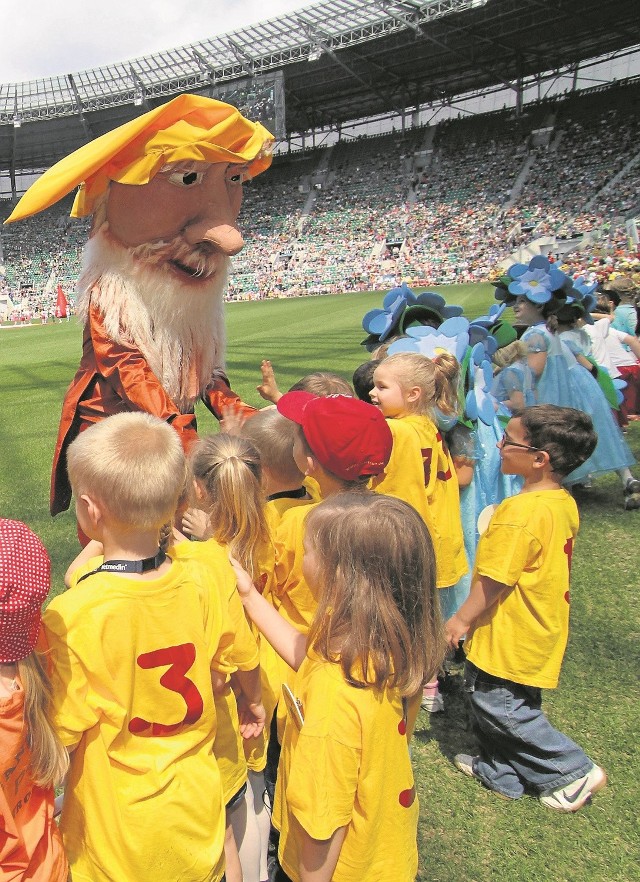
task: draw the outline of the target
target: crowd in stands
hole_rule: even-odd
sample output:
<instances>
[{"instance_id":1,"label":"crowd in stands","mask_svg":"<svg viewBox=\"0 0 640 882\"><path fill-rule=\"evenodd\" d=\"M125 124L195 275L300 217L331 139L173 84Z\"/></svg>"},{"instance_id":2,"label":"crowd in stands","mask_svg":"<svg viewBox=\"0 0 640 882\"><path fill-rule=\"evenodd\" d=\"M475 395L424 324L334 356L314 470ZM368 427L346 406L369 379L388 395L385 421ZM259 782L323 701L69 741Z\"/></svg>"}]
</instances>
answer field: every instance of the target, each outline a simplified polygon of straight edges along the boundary
<instances>
[{"instance_id":1,"label":"crowd in stands","mask_svg":"<svg viewBox=\"0 0 640 882\"><path fill-rule=\"evenodd\" d=\"M639 85L626 84L525 107L520 118L507 110L379 136L339 141L336 146L277 157L270 171L247 185L240 223L246 238L245 250L235 259L228 292L229 299L257 299L385 288L403 280L415 287L486 280L520 246L547 236L553 253L553 241L580 238L570 263L582 270L635 268L636 247L629 244L623 222L640 203L640 164L633 165L640 141ZM70 198L37 216L1 230L6 275L0 287L24 313L37 317L54 309L57 283L72 297L79 271L81 249L88 235L87 222L69 219ZM0 221L10 214L11 203L0 201Z\"/></svg>"}]
</instances>

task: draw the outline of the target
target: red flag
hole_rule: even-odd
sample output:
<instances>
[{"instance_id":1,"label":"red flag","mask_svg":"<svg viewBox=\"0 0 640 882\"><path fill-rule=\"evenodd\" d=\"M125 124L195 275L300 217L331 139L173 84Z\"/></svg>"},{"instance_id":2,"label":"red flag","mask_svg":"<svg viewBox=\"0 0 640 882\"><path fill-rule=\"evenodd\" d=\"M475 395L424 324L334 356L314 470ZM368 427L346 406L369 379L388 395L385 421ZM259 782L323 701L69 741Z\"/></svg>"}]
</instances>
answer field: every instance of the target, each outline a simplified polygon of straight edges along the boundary
<instances>
[{"instance_id":1,"label":"red flag","mask_svg":"<svg viewBox=\"0 0 640 882\"><path fill-rule=\"evenodd\" d=\"M68 303L65 295L61 285L58 285L57 290L57 297L55 313L58 318L67 318Z\"/></svg>"}]
</instances>

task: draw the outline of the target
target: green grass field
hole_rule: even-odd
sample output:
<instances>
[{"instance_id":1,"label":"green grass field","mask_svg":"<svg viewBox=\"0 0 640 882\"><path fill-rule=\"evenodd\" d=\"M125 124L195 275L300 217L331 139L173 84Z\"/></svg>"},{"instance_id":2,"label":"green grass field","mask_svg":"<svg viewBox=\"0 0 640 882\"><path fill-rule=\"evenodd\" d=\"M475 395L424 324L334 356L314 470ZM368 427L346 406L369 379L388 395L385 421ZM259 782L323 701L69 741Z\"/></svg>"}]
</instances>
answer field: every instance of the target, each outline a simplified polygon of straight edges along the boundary
<instances>
[{"instance_id":1,"label":"green grass field","mask_svg":"<svg viewBox=\"0 0 640 882\"><path fill-rule=\"evenodd\" d=\"M614 476L596 480L593 490L579 499L582 523L573 565L572 594L572 631L559 690L546 694L546 709L552 721L576 740L608 771L611 785L596 798L592 806L573 816L557 815L528 797L512 804L499 799L455 770L451 761L455 752L472 750L459 685L448 695L446 714L419 717L413 750L421 807L419 838L422 882L549 880L608 882L637 879L640 854L637 809L640 793L638 685L638 588L640 569L640 512L624 512L619 482ZM55 594L61 590L64 570L77 551L74 516L68 512L52 520L48 513L49 471L64 390L74 374L80 357L81 331L74 322L0 331L0 412L2 416L0 495L2 516L23 519L42 537L52 557ZM312 369L331 369L348 378L368 354L358 345L365 335L360 324L364 312L381 304L381 295L373 293L234 304L227 306L228 369L234 389L249 403L258 404L259 365L262 358L271 358L283 390ZM443 288L449 303L462 303L469 317L485 312L493 300L490 284ZM203 409L199 411L200 433L215 431L215 420ZM640 423L635 423L627 436L637 456L640 452Z\"/></svg>"}]
</instances>

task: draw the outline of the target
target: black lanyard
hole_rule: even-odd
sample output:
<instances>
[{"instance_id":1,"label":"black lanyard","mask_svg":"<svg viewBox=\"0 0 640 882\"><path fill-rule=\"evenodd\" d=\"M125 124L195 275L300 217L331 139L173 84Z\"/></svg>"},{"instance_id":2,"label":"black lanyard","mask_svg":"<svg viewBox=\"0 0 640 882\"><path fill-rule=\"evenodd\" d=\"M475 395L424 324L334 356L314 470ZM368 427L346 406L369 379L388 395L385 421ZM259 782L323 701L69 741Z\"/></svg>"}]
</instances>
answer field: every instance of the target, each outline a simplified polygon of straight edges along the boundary
<instances>
[{"instance_id":1,"label":"black lanyard","mask_svg":"<svg viewBox=\"0 0 640 882\"><path fill-rule=\"evenodd\" d=\"M282 498L299 499L304 498L307 494L307 488L303 486L298 489L278 492L267 496L267 501L271 501Z\"/></svg>"},{"instance_id":2,"label":"black lanyard","mask_svg":"<svg viewBox=\"0 0 640 882\"><path fill-rule=\"evenodd\" d=\"M103 564L94 570L87 573L78 579L76 584L91 576L100 572L125 573L133 573L142 574L159 568L166 559L168 555L163 550L159 548L155 556L140 560L114 560L104 561Z\"/></svg>"}]
</instances>

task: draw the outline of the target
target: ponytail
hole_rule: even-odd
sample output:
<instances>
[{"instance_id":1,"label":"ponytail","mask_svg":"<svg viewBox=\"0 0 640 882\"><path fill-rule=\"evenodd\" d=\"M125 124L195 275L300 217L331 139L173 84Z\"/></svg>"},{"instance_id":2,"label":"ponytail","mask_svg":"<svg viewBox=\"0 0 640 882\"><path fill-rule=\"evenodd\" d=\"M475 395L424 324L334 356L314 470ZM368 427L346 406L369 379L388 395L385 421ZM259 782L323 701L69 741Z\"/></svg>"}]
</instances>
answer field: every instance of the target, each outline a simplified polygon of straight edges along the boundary
<instances>
[{"instance_id":1,"label":"ponytail","mask_svg":"<svg viewBox=\"0 0 640 882\"><path fill-rule=\"evenodd\" d=\"M230 552L255 579L259 577L258 560L262 547L270 540L264 508L265 499L261 484L262 476L259 453L252 443L243 438L224 434L220 434L202 439L195 448L191 461L193 475L206 495L205 508L209 517L213 538L229 547Z\"/></svg>"},{"instance_id":2,"label":"ponytail","mask_svg":"<svg viewBox=\"0 0 640 882\"><path fill-rule=\"evenodd\" d=\"M51 720L52 688L44 664L37 652L33 651L25 658L17 662L19 675L25 694L25 725L31 757L31 772L34 782L40 787L53 787L62 781L68 768L69 760L67 751L58 739Z\"/></svg>"},{"instance_id":3,"label":"ponytail","mask_svg":"<svg viewBox=\"0 0 640 882\"><path fill-rule=\"evenodd\" d=\"M442 413L448 416L456 415L458 407L457 388L460 366L456 358L447 351L437 356L433 361L436 369L435 380L435 405Z\"/></svg>"}]
</instances>

